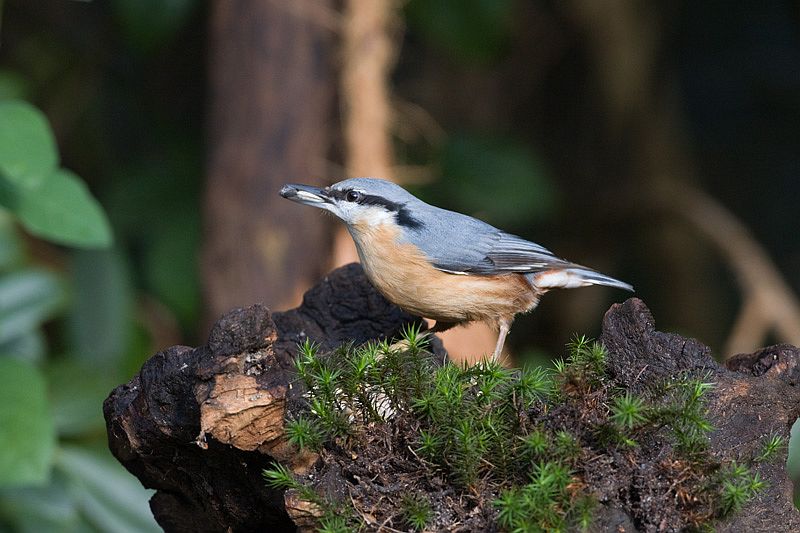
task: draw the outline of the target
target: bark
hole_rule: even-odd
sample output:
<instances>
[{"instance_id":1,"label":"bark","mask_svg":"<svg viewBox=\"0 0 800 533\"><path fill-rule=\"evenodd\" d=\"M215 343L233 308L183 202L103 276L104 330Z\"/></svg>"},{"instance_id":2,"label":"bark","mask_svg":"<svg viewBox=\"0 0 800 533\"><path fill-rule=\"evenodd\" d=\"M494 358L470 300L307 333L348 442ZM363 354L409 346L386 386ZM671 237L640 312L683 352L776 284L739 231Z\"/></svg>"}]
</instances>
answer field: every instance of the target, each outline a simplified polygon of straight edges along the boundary
<instances>
[{"instance_id":1,"label":"bark","mask_svg":"<svg viewBox=\"0 0 800 533\"><path fill-rule=\"evenodd\" d=\"M300 474L313 469L320 483L353 494L372 486L368 475L354 486L346 462L360 461L358 467L385 469L386 479L401 479L413 465L383 456L376 436L374 453L361 449L360 456L300 453L286 443L283 430L284 416L298 398L292 363L297 343L308 337L329 349L349 340L359 343L370 339L396 335L403 325L416 320L387 302L370 286L359 265L349 265L333 272L305 295L302 306L288 312L271 314L262 304L229 312L214 327L206 345L196 348L176 346L154 355L130 382L115 389L104 404L111 451L146 486L158 490L150 503L156 518L166 531L240 531L291 530L312 525L317 511L291 493L284 495L267 488L260 471L277 459ZM748 457L758 453L766 435L777 433L788 439L790 428L800 414L800 349L785 344L734 357L724 368L713 361L710 350L698 341L655 330L653 317L642 301L635 298L613 306L604 316L602 341L609 351L608 372L617 385L636 392L651 384L689 372L706 374L716 384L709 400L709 419L715 428L709 445L715 455ZM668 511L676 496L665 444L653 441L638 448L641 457L633 462L621 451L616 459L594 463L585 479L599 503L592 530L673 531L677 510ZM792 503L792 485L785 470L786 450L773 460L757 466L759 474L768 484L764 492L726 523L716 524L719 531L800 531L800 515ZM470 512L453 530L493 530L491 502L483 513ZM409 489L401 483L380 485L381 492ZM457 495L437 476L442 494ZM441 344L435 343L435 351L441 356Z\"/></svg>"},{"instance_id":2,"label":"bark","mask_svg":"<svg viewBox=\"0 0 800 533\"><path fill-rule=\"evenodd\" d=\"M329 124L333 109L334 80L331 59L333 33L312 14L280 2L218 0L213 3L210 26L210 54L209 167L205 202L206 218L202 268L208 314L213 318L230 309L262 298L280 309L298 304L302 291L325 272L330 254L330 228L324 219L279 198L278 191L284 182L320 183L330 139ZM314 7L324 14L331 0L319 0Z\"/></svg>"},{"instance_id":3,"label":"bark","mask_svg":"<svg viewBox=\"0 0 800 533\"><path fill-rule=\"evenodd\" d=\"M796 387L800 360L800 349L789 345L767 347L753 354L742 354L730 360L724 368L711 359L711 350L696 340L656 331L652 314L640 299L632 298L621 305L616 303L607 313L603 325L602 341L611 356L610 367L617 380L633 391L645 388L649 383L687 371L709 372L709 379L716 384L709 403L709 419L715 429L711 436L711 450L716 455L730 454L733 450L738 457L757 456L766 435L777 434L788 440L792 426L800 415L800 388ZM729 521L718 525L717 531L729 532L754 531L800 531L800 513L793 503L793 485L785 467L787 450L777 458L759 467L759 474L769 483L765 492ZM765 361L770 361L770 370L764 371Z\"/></svg>"},{"instance_id":4,"label":"bark","mask_svg":"<svg viewBox=\"0 0 800 533\"><path fill-rule=\"evenodd\" d=\"M317 458L292 452L283 440L283 416L287 403L293 400L293 363L297 343L309 338L329 349L351 340L360 341L397 336L403 326L419 320L390 304L370 286L359 265L349 265L336 270L306 294L302 305L291 311L273 314L262 304L230 311L214 325L206 345L194 348L177 345L152 356L130 382L115 389L104 404L110 447L115 456L147 487L157 490L150 503L157 522L167 531L184 532L291 530L293 526L286 513L282 494L267 488L260 472L276 458L300 472Z\"/></svg>"}]
</instances>

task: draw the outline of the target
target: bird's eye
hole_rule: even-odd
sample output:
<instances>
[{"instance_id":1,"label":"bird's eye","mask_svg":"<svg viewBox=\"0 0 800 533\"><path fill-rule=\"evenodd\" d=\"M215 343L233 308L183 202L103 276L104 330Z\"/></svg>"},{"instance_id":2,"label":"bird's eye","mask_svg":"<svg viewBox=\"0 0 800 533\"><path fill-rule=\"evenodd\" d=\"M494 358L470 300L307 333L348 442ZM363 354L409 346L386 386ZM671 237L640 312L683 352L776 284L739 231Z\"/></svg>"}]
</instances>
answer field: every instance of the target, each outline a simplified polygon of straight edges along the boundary
<instances>
[{"instance_id":1,"label":"bird's eye","mask_svg":"<svg viewBox=\"0 0 800 533\"><path fill-rule=\"evenodd\" d=\"M352 202L356 202L361 199L362 196L360 192L353 190L351 190L347 192L346 197L345 197L347 201Z\"/></svg>"}]
</instances>

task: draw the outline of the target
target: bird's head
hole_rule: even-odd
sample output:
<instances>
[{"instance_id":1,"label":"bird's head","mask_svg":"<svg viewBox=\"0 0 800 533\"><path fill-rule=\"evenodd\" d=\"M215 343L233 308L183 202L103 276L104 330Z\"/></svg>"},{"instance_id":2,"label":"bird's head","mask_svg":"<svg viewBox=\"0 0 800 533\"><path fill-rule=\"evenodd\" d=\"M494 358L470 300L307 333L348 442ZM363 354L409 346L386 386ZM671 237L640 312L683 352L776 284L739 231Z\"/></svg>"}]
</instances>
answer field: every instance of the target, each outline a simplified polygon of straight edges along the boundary
<instances>
[{"instance_id":1,"label":"bird's head","mask_svg":"<svg viewBox=\"0 0 800 533\"><path fill-rule=\"evenodd\" d=\"M324 189L305 185L289 184L283 186L280 193L283 197L296 202L325 210L335 215L349 226L364 225L375 226L388 223L412 228L418 227L423 223L414 215L413 207L426 205L398 185L384 180L369 178L352 178L334 184Z\"/></svg>"}]
</instances>

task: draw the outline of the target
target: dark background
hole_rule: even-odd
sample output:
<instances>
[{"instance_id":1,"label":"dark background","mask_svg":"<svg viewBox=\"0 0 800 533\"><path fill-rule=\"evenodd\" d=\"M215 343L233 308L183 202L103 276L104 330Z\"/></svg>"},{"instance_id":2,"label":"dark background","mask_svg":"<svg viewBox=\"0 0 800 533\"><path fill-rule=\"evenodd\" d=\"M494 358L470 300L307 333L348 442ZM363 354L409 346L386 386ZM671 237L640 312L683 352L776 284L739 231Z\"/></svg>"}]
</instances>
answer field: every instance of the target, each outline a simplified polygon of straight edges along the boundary
<instances>
[{"instance_id":1,"label":"dark background","mask_svg":"<svg viewBox=\"0 0 800 533\"><path fill-rule=\"evenodd\" d=\"M432 203L465 212L547 246L558 254L632 283L653 312L659 328L699 338L722 357L778 341L800 343L800 329L774 329L769 302L756 305L755 320L736 321L744 303L759 291L752 286L777 274L784 299L795 305L800 282L800 2L712 1L634 2L487 0L408 0L398 12L390 36L397 53L389 75L393 178ZM282 182L329 183L348 177L348 147L343 138L342 37L334 24L343 7L335 2L296 2L309 8L288 14L282 2L207 2L196 0L111 0L107 2L0 0L0 98L24 98L45 112L55 132L63 164L83 178L108 212L117 241L110 251L71 251L20 234L30 261L61 275L68 301L45 327L46 355L35 362L43 367L78 360L98 371L78 374L87 383L69 394L87 394L87 402L130 377L148 354L171 344L201 343L210 322L228 307L262 301L274 308L288 308L331 267L335 222L276 197ZM618 291L594 288L547 295L536 313L518 320L508 343L519 357L558 355L573 332L596 336L607 305L628 297ZM749 280L740 271L756 264L744 248L737 265L726 245L737 247L740 241L712 216L710 207L723 209L750 233L754 247L772 261ZM67 438L88 449L102 446L102 423ZM72 523L102 529L99 519L73 501ZM23 529L25 521L0 502L0 521ZM696 205L697 193L710 203Z\"/></svg>"}]
</instances>

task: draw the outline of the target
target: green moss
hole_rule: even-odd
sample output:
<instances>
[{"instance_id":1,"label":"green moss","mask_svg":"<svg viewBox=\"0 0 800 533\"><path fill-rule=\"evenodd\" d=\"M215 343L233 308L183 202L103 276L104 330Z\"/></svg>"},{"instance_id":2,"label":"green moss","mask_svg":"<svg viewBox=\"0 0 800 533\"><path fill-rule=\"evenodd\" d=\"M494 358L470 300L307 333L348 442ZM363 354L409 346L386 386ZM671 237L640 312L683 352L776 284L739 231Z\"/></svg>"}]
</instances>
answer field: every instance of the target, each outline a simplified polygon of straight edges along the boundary
<instances>
[{"instance_id":1,"label":"green moss","mask_svg":"<svg viewBox=\"0 0 800 533\"><path fill-rule=\"evenodd\" d=\"M404 522L412 531L422 531L431 521L433 513L430 502L425 495L417 493L402 495L400 512Z\"/></svg>"},{"instance_id":2,"label":"green moss","mask_svg":"<svg viewBox=\"0 0 800 533\"><path fill-rule=\"evenodd\" d=\"M695 528L735 512L765 487L763 481L746 466L713 458L708 452L708 433L713 429L707 419L706 396L713 386L709 376L680 375L664 383L655 383L639 394L619 388L606 373L608 355L602 344L577 336L568 346L567 355L550 369L529 366L513 372L492 361L471 366L439 365L426 350L428 338L415 327L405 330L400 348L381 341L357 347L350 344L323 355L311 341L300 346L296 364L298 380L305 384L307 407L287 422L288 441L302 449L356 449L377 424L387 427L386 435L401 435L402 448L411 451L421 470L446 478L458 494L490 494L497 525L509 531L551 531L588 529L597 503L586 480L585 460L620 449L638 453L638 442L671 442L675 464L682 465L683 476L679 489L692 495L696 507L686 510L686 522ZM436 518L429 499L417 489L396 500L386 495L384 505L396 507L390 514L409 528L421 531ZM303 498L318 504L323 511L344 505L325 500L308 486L296 482L283 467L277 466L265 474L272 487L297 490ZM353 511L344 521L320 521L320 530L331 531L365 526ZM784 442L776 436L767 440L755 461L771 459Z\"/></svg>"}]
</instances>

